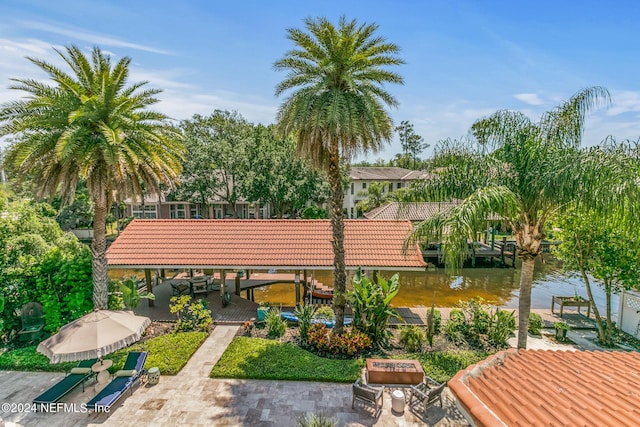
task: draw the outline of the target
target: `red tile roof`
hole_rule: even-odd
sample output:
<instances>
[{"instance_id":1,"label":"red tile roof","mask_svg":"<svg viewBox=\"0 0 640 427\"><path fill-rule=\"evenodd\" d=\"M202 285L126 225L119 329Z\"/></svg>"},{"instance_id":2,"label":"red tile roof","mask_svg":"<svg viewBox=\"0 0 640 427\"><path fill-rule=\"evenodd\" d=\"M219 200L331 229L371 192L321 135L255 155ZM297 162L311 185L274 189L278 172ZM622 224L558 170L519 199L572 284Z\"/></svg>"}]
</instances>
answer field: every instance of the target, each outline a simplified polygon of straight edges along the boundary
<instances>
[{"instance_id":1,"label":"red tile roof","mask_svg":"<svg viewBox=\"0 0 640 427\"><path fill-rule=\"evenodd\" d=\"M333 269L333 260L331 224L329 220L133 220L108 249L107 258L109 266L162 268L171 267L259 268L263 267ZM406 255L402 253L402 246L411 229L410 223L405 221L345 220L345 255L347 267L359 267L385 269L424 269L426 265L417 245L411 248Z\"/></svg>"},{"instance_id":2,"label":"red tile roof","mask_svg":"<svg viewBox=\"0 0 640 427\"><path fill-rule=\"evenodd\" d=\"M477 426L542 426L579 425L607 426L640 425L640 352L607 351L609 352L532 350L511 350L499 353L458 373L448 384L460 405Z\"/></svg>"}]
</instances>

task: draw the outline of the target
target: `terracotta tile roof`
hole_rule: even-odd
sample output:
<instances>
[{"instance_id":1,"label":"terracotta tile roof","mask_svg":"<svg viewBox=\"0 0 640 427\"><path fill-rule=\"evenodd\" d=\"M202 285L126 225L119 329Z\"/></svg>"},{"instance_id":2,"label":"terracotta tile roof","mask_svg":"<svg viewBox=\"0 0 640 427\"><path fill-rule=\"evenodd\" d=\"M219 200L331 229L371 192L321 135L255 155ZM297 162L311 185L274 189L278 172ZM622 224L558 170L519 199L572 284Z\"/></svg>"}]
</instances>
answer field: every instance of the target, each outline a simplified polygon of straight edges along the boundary
<instances>
[{"instance_id":1,"label":"terracotta tile roof","mask_svg":"<svg viewBox=\"0 0 640 427\"><path fill-rule=\"evenodd\" d=\"M204 267L255 268L264 267L333 269L333 253L331 243L331 225L329 220L133 220L107 250L108 266L167 267ZM345 254L347 267L363 267L383 269L424 269L426 265L417 245L405 256L402 252L403 243L412 226L406 221L381 221L345 220Z\"/></svg>"},{"instance_id":2,"label":"terracotta tile roof","mask_svg":"<svg viewBox=\"0 0 640 427\"><path fill-rule=\"evenodd\" d=\"M594 351L511 350L498 353L482 362L459 372L448 384L460 405L477 426L542 426L579 425L607 426L638 425L640 421L640 352Z\"/></svg>"},{"instance_id":3,"label":"terracotta tile roof","mask_svg":"<svg viewBox=\"0 0 640 427\"><path fill-rule=\"evenodd\" d=\"M439 212L448 210L460 203L446 202L415 202L403 204L396 202L392 202L365 213L364 216L369 219L388 220L399 220L422 221L430 218Z\"/></svg>"}]
</instances>

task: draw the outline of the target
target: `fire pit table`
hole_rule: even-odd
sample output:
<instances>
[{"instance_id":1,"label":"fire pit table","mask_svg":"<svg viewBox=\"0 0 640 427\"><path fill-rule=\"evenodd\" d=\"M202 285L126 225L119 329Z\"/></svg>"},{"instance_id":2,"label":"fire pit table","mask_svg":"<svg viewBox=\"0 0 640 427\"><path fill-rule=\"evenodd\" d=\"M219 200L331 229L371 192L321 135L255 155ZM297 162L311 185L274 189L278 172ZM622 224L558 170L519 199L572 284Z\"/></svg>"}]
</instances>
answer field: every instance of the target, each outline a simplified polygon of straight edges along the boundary
<instances>
[{"instance_id":1,"label":"fire pit table","mask_svg":"<svg viewBox=\"0 0 640 427\"><path fill-rule=\"evenodd\" d=\"M374 385L382 385L393 388L398 387L407 387L422 383L424 376L424 372L418 360L371 359L366 359L367 377L368 383Z\"/></svg>"}]
</instances>

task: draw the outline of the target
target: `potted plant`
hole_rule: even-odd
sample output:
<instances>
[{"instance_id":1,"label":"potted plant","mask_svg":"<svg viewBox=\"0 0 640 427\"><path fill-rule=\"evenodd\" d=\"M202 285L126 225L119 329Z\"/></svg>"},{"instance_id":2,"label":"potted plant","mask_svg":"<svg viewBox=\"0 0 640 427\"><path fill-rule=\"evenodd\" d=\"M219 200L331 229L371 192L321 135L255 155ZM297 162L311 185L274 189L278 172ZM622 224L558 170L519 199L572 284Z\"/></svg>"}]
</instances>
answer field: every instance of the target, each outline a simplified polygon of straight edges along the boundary
<instances>
[{"instance_id":1,"label":"potted plant","mask_svg":"<svg viewBox=\"0 0 640 427\"><path fill-rule=\"evenodd\" d=\"M265 321L267 314L269 311L269 303L260 302L257 311L257 322L261 322Z\"/></svg>"},{"instance_id":2,"label":"potted plant","mask_svg":"<svg viewBox=\"0 0 640 427\"><path fill-rule=\"evenodd\" d=\"M566 339L567 332L569 328L568 324L565 322L555 322L554 325L555 331L555 335L556 339L563 341L567 340Z\"/></svg>"}]
</instances>

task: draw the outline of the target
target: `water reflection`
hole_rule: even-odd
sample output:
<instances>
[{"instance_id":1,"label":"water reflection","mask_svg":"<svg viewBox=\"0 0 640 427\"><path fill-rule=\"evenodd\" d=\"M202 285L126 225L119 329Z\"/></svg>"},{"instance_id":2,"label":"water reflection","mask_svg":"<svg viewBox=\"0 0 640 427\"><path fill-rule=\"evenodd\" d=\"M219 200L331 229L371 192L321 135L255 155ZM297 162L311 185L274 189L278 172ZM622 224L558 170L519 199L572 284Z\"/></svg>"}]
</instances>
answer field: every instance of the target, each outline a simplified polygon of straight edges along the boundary
<instances>
[{"instance_id":1,"label":"water reflection","mask_svg":"<svg viewBox=\"0 0 640 427\"><path fill-rule=\"evenodd\" d=\"M430 306L435 293L435 305L441 307L452 307L460 300L482 297L488 304L517 308L520 276L520 265L515 268L472 268L464 269L456 276L450 276L442 269L424 272L400 272L400 290L393 302L394 306L403 307ZM561 271L561 262L547 256L545 264L538 260L534 272L534 283L532 291L532 309L550 309L552 295L572 296L576 294L587 298L585 286L580 278L571 276ZM281 304L291 306L295 304L294 288L292 284L278 284L256 289L255 294L256 301L268 302L273 305ZM594 298L603 316L605 300L604 293L600 286L593 286ZM314 272L316 280L326 284L332 284L332 273L327 271ZM618 310L618 295L612 297L612 309L615 315ZM389 278L394 272L380 272L384 277Z\"/></svg>"}]
</instances>

